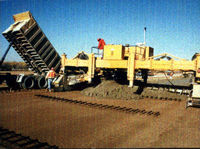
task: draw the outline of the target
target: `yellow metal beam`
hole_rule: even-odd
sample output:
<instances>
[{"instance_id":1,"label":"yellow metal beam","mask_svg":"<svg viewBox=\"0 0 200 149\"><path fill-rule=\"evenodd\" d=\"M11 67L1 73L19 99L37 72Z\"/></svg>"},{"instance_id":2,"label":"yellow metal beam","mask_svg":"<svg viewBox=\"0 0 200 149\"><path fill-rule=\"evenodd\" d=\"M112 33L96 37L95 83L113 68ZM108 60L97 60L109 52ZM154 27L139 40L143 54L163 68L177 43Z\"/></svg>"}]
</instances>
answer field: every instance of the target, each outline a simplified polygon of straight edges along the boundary
<instances>
[{"instance_id":1,"label":"yellow metal beam","mask_svg":"<svg viewBox=\"0 0 200 149\"><path fill-rule=\"evenodd\" d=\"M168 61L164 60L158 60L160 61L151 59L149 60L143 61L137 60L136 63L135 68L138 69L143 69L160 70L182 70L184 71L195 70L195 62L191 61L178 61L172 60Z\"/></svg>"},{"instance_id":2,"label":"yellow metal beam","mask_svg":"<svg viewBox=\"0 0 200 149\"><path fill-rule=\"evenodd\" d=\"M118 68L122 68L126 69L128 65L128 61L126 60L96 60L96 67L99 68L108 68L113 69Z\"/></svg>"},{"instance_id":3,"label":"yellow metal beam","mask_svg":"<svg viewBox=\"0 0 200 149\"><path fill-rule=\"evenodd\" d=\"M66 54L62 54L61 61L61 67L63 68L67 65L66 61L67 59Z\"/></svg>"},{"instance_id":4,"label":"yellow metal beam","mask_svg":"<svg viewBox=\"0 0 200 149\"><path fill-rule=\"evenodd\" d=\"M91 83L92 82L92 78L94 78L95 68L95 57L93 53L89 55L88 66L88 82Z\"/></svg>"},{"instance_id":5,"label":"yellow metal beam","mask_svg":"<svg viewBox=\"0 0 200 149\"><path fill-rule=\"evenodd\" d=\"M80 67L88 67L88 60L72 59L68 59L64 61L65 65L65 66L69 66Z\"/></svg>"},{"instance_id":6,"label":"yellow metal beam","mask_svg":"<svg viewBox=\"0 0 200 149\"><path fill-rule=\"evenodd\" d=\"M168 61L164 60L155 60L151 59L149 60L134 60L135 62L135 69L143 69L162 70L180 70L187 71L194 70L195 72L197 65L196 67L197 62L195 61L178 61L172 60ZM131 60L96 60L95 68L104 68L113 69L117 68L122 69L126 69L131 66L130 65L129 62ZM72 59L63 59L62 57L62 66L67 66L84 67L88 67L88 60ZM93 62L92 62L93 64L95 63Z\"/></svg>"},{"instance_id":7,"label":"yellow metal beam","mask_svg":"<svg viewBox=\"0 0 200 149\"><path fill-rule=\"evenodd\" d=\"M196 67L195 64L197 62L193 61L178 61L172 60L168 61L164 60L155 60L152 59L148 60L135 60L135 69L145 69L162 70L184 70L182 71L196 70L195 67ZM128 67L128 60L96 60L96 67L99 68L108 68L113 69L117 68L124 69L122 68L127 69Z\"/></svg>"},{"instance_id":8,"label":"yellow metal beam","mask_svg":"<svg viewBox=\"0 0 200 149\"><path fill-rule=\"evenodd\" d=\"M129 87L133 87L133 85L135 78L135 70L136 62L135 64L136 59L135 61L135 56L136 52L135 54L134 49L131 49L130 51L130 55L128 59L128 64L127 73L127 77L129 81Z\"/></svg>"},{"instance_id":9,"label":"yellow metal beam","mask_svg":"<svg viewBox=\"0 0 200 149\"><path fill-rule=\"evenodd\" d=\"M180 58L173 55L166 53L162 53L164 54L160 54L155 56L148 57L151 59L161 56L167 56L177 59L184 61L188 61L186 59Z\"/></svg>"},{"instance_id":10,"label":"yellow metal beam","mask_svg":"<svg viewBox=\"0 0 200 149\"><path fill-rule=\"evenodd\" d=\"M197 71L200 69L200 53L196 55L196 68L195 66L196 72L196 77L200 78L200 72Z\"/></svg>"}]
</instances>

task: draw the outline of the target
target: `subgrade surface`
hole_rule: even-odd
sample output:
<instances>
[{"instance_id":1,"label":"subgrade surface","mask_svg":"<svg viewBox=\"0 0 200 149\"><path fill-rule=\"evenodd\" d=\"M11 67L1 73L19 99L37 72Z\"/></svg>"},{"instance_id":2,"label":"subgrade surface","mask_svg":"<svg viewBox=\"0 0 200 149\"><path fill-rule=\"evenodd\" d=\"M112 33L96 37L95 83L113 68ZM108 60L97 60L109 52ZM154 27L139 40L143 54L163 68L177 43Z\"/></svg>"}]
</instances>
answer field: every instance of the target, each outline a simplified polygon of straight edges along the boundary
<instances>
[{"instance_id":1,"label":"subgrade surface","mask_svg":"<svg viewBox=\"0 0 200 149\"><path fill-rule=\"evenodd\" d=\"M0 126L12 130L25 136L29 136L33 139L37 139L42 142L47 142L51 145L56 145L62 148L89 148L140 147L200 147L200 108L191 108L185 109L185 101L175 101L151 99L132 100L114 99L110 99L84 96L80 91L60 92L53 92L49 93L44 90L34 90L30 91L24 91L7 93L5 92L0 92ZM119 106L142 109L149 111L159 111L160 113L159 117L137 113L133 114L107 109L96 108L83 105L40 98L36 96L37 94L53 96L86 101L95 103Z\"/></svg>"}]
</instances>

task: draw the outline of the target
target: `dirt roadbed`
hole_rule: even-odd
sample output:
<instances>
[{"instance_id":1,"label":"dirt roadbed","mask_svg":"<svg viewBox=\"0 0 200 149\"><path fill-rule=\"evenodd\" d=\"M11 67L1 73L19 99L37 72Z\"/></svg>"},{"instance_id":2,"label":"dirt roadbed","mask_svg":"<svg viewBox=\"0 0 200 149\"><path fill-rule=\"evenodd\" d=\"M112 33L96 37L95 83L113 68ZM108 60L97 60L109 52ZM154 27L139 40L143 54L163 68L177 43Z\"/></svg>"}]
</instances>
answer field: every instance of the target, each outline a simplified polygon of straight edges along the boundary
<instances>
[{"instance_id":1,"label":"dirt roadbed","mask_svg":"<svg viewBox=\"0 0 200 149\"><path fill-rule=\"evenodd\" d=\"M48 93L43 90L35 90L33 91L26 91L6 93L1 91L0 96L0 126L14 131L38 140L42 142L47 142L51 145L56 145L62 148L91 148L138 147L200 147L200 108L191 108L185 109L185 101L173 101L153 99L130 100L110 99L84 96L78 91ZM136 113L132 114L110 109L101 109L78 104L71 103L52 100L36 97L37 94L44 95L53 96L77 100L86 101L94 103L128 107L133 108L144 109L148 111L159 111L160 115L157 117Z\"/></svg>"}]
</instances>

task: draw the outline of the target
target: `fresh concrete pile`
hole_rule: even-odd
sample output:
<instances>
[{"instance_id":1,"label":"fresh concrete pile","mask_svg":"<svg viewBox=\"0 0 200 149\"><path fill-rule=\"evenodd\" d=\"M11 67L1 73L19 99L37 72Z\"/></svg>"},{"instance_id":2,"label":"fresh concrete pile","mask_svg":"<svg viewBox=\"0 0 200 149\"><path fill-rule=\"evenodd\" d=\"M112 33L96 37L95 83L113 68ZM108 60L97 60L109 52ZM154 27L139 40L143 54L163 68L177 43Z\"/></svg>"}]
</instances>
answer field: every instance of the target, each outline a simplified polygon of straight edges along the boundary
<instances>
[{"instance_id":1,"label":"fresh concrete pile","mask_svg":"<svg viewBox=\"0 0 200 149\"><path fill-rule=\"evenodd\" d=\"M135 93L140 91L138 90L140 90L138 86L134 86L133 88L129 88L128 85L123 85L119 84L114 81L109 80L105 80L95 87L90 87L85 89L81 91L82 93L83 94L87 96L104 98L121 99L127 99L125 100L132 99L138 99L147 98L173 100L184 100L188 97L185 95L181 95L177 93L170 92L161 88L155 90L150 87L144 88L139 94Z\"/></svg>"},{"instance_id":2,"label":"fresh concrete pile","mask_svg":"<svg viewBox=\"0 0 200 149\"><path fill-rule=\"evenodd\" d=\"M130 88L126 85L121 85L115 82L116 81L112 81L108 80L110 81L104 81L98 85L99 86L87 88L82 91L83 94L89 96L103 97L105 98L122 99L139 99L139 95L135 93L138 89L138 87L136 86L132 88Z\"/></svg>"}]
</instances>

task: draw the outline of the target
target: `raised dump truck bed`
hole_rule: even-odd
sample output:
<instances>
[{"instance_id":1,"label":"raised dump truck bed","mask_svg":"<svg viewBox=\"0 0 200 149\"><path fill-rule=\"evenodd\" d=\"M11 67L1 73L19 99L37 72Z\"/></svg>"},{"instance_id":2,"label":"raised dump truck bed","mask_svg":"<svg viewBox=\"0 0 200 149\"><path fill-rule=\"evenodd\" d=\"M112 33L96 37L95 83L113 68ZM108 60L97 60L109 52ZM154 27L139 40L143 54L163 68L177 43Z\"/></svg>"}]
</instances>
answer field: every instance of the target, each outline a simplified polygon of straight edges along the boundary
<instances>
[{"instance_id":1,"label":"raised dump truck bed","mask_svg":"<svg viewBox=\"0 0 200 149\"><path fill-rule=\"evenodd\" d=\"M30 69L36 73L41 74L46 72L52 67L54 67L55 71L59 73L60 65L60 59L61 59L59 55L54 48L37 23L29 11L27 11L13 16L15 23L13 24L1 34L12 44L12 46L20 56L23 59Z\"/></svg>"}]
</instances>

